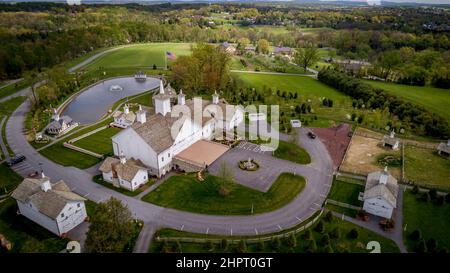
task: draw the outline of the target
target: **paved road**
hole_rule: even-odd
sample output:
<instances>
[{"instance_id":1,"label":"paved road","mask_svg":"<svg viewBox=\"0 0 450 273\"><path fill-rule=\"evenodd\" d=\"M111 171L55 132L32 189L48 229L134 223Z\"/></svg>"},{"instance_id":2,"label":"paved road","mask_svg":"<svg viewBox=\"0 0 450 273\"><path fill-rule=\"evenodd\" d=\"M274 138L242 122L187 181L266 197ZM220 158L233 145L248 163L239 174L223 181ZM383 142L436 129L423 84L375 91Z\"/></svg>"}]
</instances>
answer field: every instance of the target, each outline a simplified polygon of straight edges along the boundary
<instances>
[{"instance_id":1,"label":"paved road","mask_svg":"<svg viewBox=\"0 0 450 273\"><path fill-rule=\"evenodd\" d=\"M0 147L5 158L3 159L9 159L9 152L4 142L3 141L3 137L0 136ZM4 125L5 121L7 117L8 116L4 116L0 123L0 133Z\"/></svg>"},{"instance_id":2,"label":"paved road","mask_svg":"<svg viewBox=\"0 0 450 273\"><path fill-rule=\"evenodd\" d=\"M6 82L0 86L0 89L2 89L6 87L16 83L22 80L23 80L23 78L19 78L19 79L10 80Z\"/></svg>"},{"instance_id":3,"label":"paved road","mask_svg":"<svg viewBox=\"0 0 450 273\"><path fill-rule=\"evenodd\" d=\"M165 208L144 202L124 195L92 182L90 172L72 167L63 167L49 160L38 153L27 141L23 133L24 115L28 110L29 106L28 100L17 108L8 121L6 129L8 142L13 152L24 154L27 158L22 167L14 169L23 176L34 170L43 169L53 182L63 178L73 191L95 202L103 202L112 196L124 202L130 209L136 218L142 219L146 223L157 223L162 227L168 227L193 232L202 233L232 235L250 235L274 232L294 226L320 209L326 194L325 189L329 189L331 185L332 163L324 145L319 140L311 140L305 136L306 130L302 129L299 138L305 148L310 154L314 161L309 165L319 171L311 174L305 174L309 182L304 191L312 194L302 194L296 198L289 204L275 211L251 216L214 216L191 213Z\"/></svg>"},{"instance_id":4,"label":"paved road","mask_svg":"<svg viewBox=\"0 0 450 273\"><path fill-rule=\"evenodd\" d=\"M0 99L0 103L11 99L16 97L23 96L27 96L31 91L31 87L27 87L10 95L2 98ZM36 83L36 88L43 84L45 82L43 81Z\"/></svg>"}]
</instances>

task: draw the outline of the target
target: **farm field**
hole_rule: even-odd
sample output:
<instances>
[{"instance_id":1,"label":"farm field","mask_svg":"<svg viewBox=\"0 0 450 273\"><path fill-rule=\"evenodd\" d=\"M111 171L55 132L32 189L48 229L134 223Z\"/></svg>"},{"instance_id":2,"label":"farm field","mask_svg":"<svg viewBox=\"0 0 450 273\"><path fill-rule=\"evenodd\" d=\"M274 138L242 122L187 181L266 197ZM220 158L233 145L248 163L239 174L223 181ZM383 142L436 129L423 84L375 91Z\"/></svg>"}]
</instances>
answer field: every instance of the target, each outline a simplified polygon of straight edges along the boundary
<instances>
[{"instance_id":1,"label":"farm field","mask_svg":"<svg viewBox=\"0 0 450 273\"><path fill-rule=\"evenodd\" d=\"M379 133L377 138L363 136L357 134L353 136L350 146L348 149L347 154L341 166L340 170L346 172L363 175L367 175L368 173L380 170L385 166L378 161L382 158L391 157L398 159L401 158L401 154L400 150L395 151L391 149L383 147L380 144L383 136ZM389 166L389 170L390 174L399 179L401 175L400 166ZM358 128L358 132L365 132Z\"/></svg>"},{"instance_id":2,"label":"farm field","mask_svg":"<svg viewBox=\"0 0 450 273\"><path fill-rule=\"evenodd\" d=\"M420 230L422 234L422 238L426 241L433 237L437 242L438 250L443 248L450 249L450 233L448 232L450 224L450 204L438 205L432 203L434 202L427 202L419 200L420 194L414 194L409 190L404 193L404 202L403 206L404 214L404 225L407 225L407 231L404 233L405 243L409 251L415 251L416 244L418 243L410 239L410 234L416 230Z\"/></svg>"},{"instance_id":3,"label":"farm field","mask_svg":"<svg viewBox=\"0 0 450 273\"><path fill-rule=\"evenodd\" d=\"M411 180L420 185L427 187L432 187L448 190L450 189L450 160L447 158L439 156L435 150L416 147L408 145L405 148L405 174L407 180Z\"/></svg>"},{"instance_id":4,"label":"farm field","mask_svg":"<svg viewBox=\"0 0 450 273\"><path fill-rule=\"evenodd\" d=\"M363 203L362 201L358 200L359 193L364 191L364 185L353 183L343 181L334 179L328 198L336 201L341 202L355 206L362 207Z\"/></svg>"},{"instance_id":5,"label":"farm field","mask_svg":"<svg viewBox=\"0 0 450 273\"><path fill-rule=\"evenodd\" d=\"M301 192L307 183L302 177L287 173L282 173L277 179L267 193L265 193L252 189L243 186L233 182L225 182L226 187L230 190L229 194L225 196L219 194L219 189L223 184L220 178L211 175L206 177L205 181L199 182L194 175L172 176L155 190L144 196L141 200L151 203L166 207L200 213L219 215L245 215L252 214L252 204L255 213L260 213L275 210L287 204Z\"/></svg>"},{"instance_id":6,"label":"farm field","mask_svg":"<svg viewBox=\"0 0 450 273\"><path fill-rule=\"evenodd\" d=\"M405 85L375 81L366 80L365 82L369 83L375 87L381 88L392 94L402 97L416 104L420 105L433 112L440 115L445 118L450 122L450 111L447 110L450 109L450 93L448 90L427 86L422 87Z\"/></svg>"},{"instance_id":7,"label":"farm field","mask_svg":"<svg viewBox=\"0 0 450 273\"><path fill-rule=\"evenodd\" d=\"M148 44L139 44L121 49L107 54L101 57L88 65L85 69L90 70L97 69L98 67L113 68L142 67L151 68L154 64L159 68L165 67L165 55L167 50L178 56L183 55L189 55L191 44L187 43L150 43ZM168 59L168 66L172 62Z\"/></svg>"}]
</instances>

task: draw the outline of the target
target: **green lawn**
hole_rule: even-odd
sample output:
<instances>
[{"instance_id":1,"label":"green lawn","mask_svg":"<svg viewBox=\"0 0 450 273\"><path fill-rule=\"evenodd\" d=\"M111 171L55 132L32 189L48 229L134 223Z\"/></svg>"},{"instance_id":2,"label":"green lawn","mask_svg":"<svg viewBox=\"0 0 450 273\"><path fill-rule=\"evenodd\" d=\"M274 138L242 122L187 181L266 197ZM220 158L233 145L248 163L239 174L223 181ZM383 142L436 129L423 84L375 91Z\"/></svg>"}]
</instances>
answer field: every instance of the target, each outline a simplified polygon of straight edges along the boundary
<instances>
[{"instance_id":1,"label":"green lawn","mask_svg":"<svg viewBox=\"0 0 450 273\"><path fill-rule=\"evenodd\" d=\"M441 206L432 203L428 203L417 199L421 194L415 195L410 191L406 191L404 194L403 208L404 218L404 225L407 225L407 230L404 235L406 245L409 251L414 251L417 243L409 239L409 235L415 230L420 230L422 234L422 238L426 240L426 241L433 237L438 243L438 249L445 248L450 249L450 234L449 230L450 224L450 204L446 204Z\"/></svg>"},{"instance_id":2,"label":"green lawn","mask_svg":"<svg viewBox=\"0 0 450 273\"><path fill-rule=\"evenodd\" d=\"M274 153L274 156L278 158L287 160L300 164L307 164L311 163L311 159L308 153L302 148L295 144L279 140L279 145L277 149Z\"/></svg>"},{"instance_id":3,"label":"green lawn","mask_svg":"<svg viewBox=\"0 0 450 273\"><path fill-rule=\"evenodd\" d=\"M81 169L85 169L90 167L100 162L102 160L95 157L75 151L64 147L61 141L49 147L39 151L42 155L55 162L63 166L73 166Z\"/></svg>"},{"instance_id":4,"label":"green lawn","mask_svg":"<svg viewBox=\"0 0 450 273\"><path fill-rule=\"evenodd\" d=\"M143 197L142 200L165 207L206 214L223 215L246 215L251 214L252 203L254 208L254 213L260 213L275 210L285 205L294 199L303 189L306 183L303 177L297 176L287 173L283 173L277 179L267 193L265 193L231 182L226 182L225 185L230 191L229 195L223 196L218 193L222 183L218 177L210 175L202 182L197 181L194 175L172 176L155 190Z\"/></svg>"},{"instance_id":5,"label":"green lawn","mask_svg":"<svg viewBox=\"0 0 450 273\"><path fill-rule=\"evenodd\" d=\"M83 148L96 153L104 155L105 154L112 154L113 150L112 146L111 137L122 130L118 128L107 128L96 133L85 138L79 140L73 143L75 146Z\"/></svg>"},{"instance_id":6,"label":"green lawn","mask_svg":"<svg viewBox=\"0 0 450 273\"><path fill-rule=\"evenodd\" d=\"M6 163L2 163L4 164L0 164L0 195L6 194L9 193L16 188L17 185L23 180L21 176L20 176L7 166Z\"/></svg>"},{"instance_id":7,"label":"green lawn","mask_svg":"<svg viewBox=\"0 0 450 273\"><path fill-rule=\"evenodd\" d=\"M384 89L388 92L403 98L412 102L419 105L423 106L427 109L440 115L450 121L450 111L447 110L450 109L450 94L449 90L437 88L429 86L424 86L424 87L404 85L392 83L388 83L376 81L371 81L367 80L366 82L376 87Z\"/></svg>"},{"instance_id":8,"label":"green lawn","mask_svg":"<svg viewBox=\"0 0 450 273\"><path fill-rule=\"evenodd\" d=\"M126 189L113 186L111 183L104 181L101 174L100 174L93 177L93 181L96 183L108 188L129 196L135 196L139 194L145 190L152 184L154 183L154 180L151 180L144 185L138 189L137 189L134 191L130 191Z\"/></svg>"},{"instance_id":9,"label":"green lawn","mask_svg":"<svg viewBox=\"0 0 450 273\"><path fill-rule=\"evenodd\" d=\"M190 54L191 43L150 43L148 44L139 44L124 48L108 53L91 63L85 67L89 70L97 69L99 67L113 68L128 67L152 67L154 64L159 67L164 67L165 63L165 57L166 51L174 52L177 56ZM172 62L168 59L168 66Z\"/></svg>"},{"instance_id":10,"label":"green lawn","mask_svg":"<svg viewBox=\"0 0 450 273\"><path fill-rule=\"evenodd\" d=\"M22 80L13 84L12 84L0 89L0 98L2 98L13 94L27 87L28 86L28 82L24 80Z\"/></svg>"},{"instance_id":11,"label":"green lawn","mask_svg":"<svg viewBox=\"0 0 450 273\"><path fill-rule=\"evenodd\" d=\"M69 239L60 238L33 222L22 216L17 214L17 207L16 202L13 198L8 198L4 201L0 202L0 231L13 245L11 252L15 253L20 252L22 253L27 252L37 252L41 253L45 252L54 253L59 252L65 248ZM0 250L1 253L6 250Z\"/></svg>"},{"instance_id":12,"label":"green lawn","mask_svg":"<svg viewBox=\"0 0 450 273\"><path fill-rule=\"evenodd\" d=\"M334 179L328 198L337 201L349 204L355 206L362 206L363 202L358 200L359 193L364 191L364 186L362 185L346 182Z\"/></svg>"},{"instance_id":13,"label":"green lawn","mask_svg":"<svg viewBox=\"0 0 450 273\"><path fill-rule=\"evenodd\" d=\"M407 180L412 180L423 186L441 188L444 190L450 190L450 160L447 158L439 156L435 150L420 148L412 146L405 146L405 172Z\"/></svg>"},{"instance_id":14,"label":"green lawn","mask_svg":"<svg viewBox=\"0 0 450 273\"><path fill-rule=\"evenodd\" d=\"M321 242L323 236L336 228L339 229L341 236L336 239L330 239L330 246L334 252L367 253L366 244L371 241L380 241L382 253L398 253L399 249L394 242L368 230L364 229L349 222L335 218L330 222L324 221L324 233L319 233L312 229L312 235L317 246L317 252L324 252L325 247ZM247 252L254 253L302 253L307 252L310 241L304 239L304 232L296 234L296 247L289 246L287 239L281 239L281 246L277 247L269 241L264 242L262 247L255 243L247 243ZM211 246L205 243L180 243L182 253L233 253L237 252L237 246L229 244L228 248L224 249L216 243ZM154 241L151 245L149 251L154 253L157 252L164 252L164 243ZM351 229L356 229L359 235L357 239L353 239L348 236ZM157 231L157 235L163 237L166 230ZM190 236L182 232L177 232L179 237ZM175 243L168 243L169 251L174 247ZM169 236L173 236L173 231Z\"/></svg>"}]
</instances>

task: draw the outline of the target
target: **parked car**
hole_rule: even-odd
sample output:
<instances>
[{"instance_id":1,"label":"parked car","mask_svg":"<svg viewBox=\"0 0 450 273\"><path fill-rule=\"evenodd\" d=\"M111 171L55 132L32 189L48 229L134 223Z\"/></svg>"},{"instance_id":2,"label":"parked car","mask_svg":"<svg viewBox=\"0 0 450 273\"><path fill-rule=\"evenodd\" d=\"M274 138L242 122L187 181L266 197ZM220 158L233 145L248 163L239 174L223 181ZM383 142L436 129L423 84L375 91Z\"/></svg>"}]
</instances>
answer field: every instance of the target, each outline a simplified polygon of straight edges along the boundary
<instances>
[{"instance_id":1,"label":"parked car","mask_svg":"<svg viewBox=\"0 0 450 273\"><path fill-rule=\"evenodd\" d=\"M309 134L307 134L309 138L314 139L316 138L316 135L314 133L310 132L307 133Z\"/></svg>"},{"instance_id":2,"label":"parked car","mask_svg":"<svg viewBox=\"0 0 450 273\"><path fill-rule=\"evenodd\" d=\"M12 166L21 162L23 162L26 158L25 156L21 155L17 155L7 160L7 162L6 162L8 166Z\"/></svg>"}]
</instances>

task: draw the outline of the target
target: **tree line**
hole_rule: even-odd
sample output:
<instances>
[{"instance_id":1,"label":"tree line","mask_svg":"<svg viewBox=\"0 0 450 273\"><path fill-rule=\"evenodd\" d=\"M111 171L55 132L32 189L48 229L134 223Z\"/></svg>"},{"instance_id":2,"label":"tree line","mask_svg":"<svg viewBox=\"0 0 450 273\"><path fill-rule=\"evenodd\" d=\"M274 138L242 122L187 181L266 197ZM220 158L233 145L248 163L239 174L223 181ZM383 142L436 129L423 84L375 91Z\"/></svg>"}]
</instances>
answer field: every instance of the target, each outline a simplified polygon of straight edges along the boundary
<instances>
[{"instance_id":1,"label":"tree line","mask_svg":"<svg viewBox=\"0 0 450 273\"><path fill-rule=\"evenodd\" d=\"M333 87L356 100L362 100L366 108L377 109L383 109L387 107L392 115L395 115L402 122L403 126L411 128L416 134L442 138L448 138L450 135L450 127L447 121L443 118L433 113L422 107L406 101L381 89L372 87L370 84L365 83L358 79L347 75L344 73L331 69L324 69L319 72L318 79L322 82Z\"/></svg>"}]
</instances>

